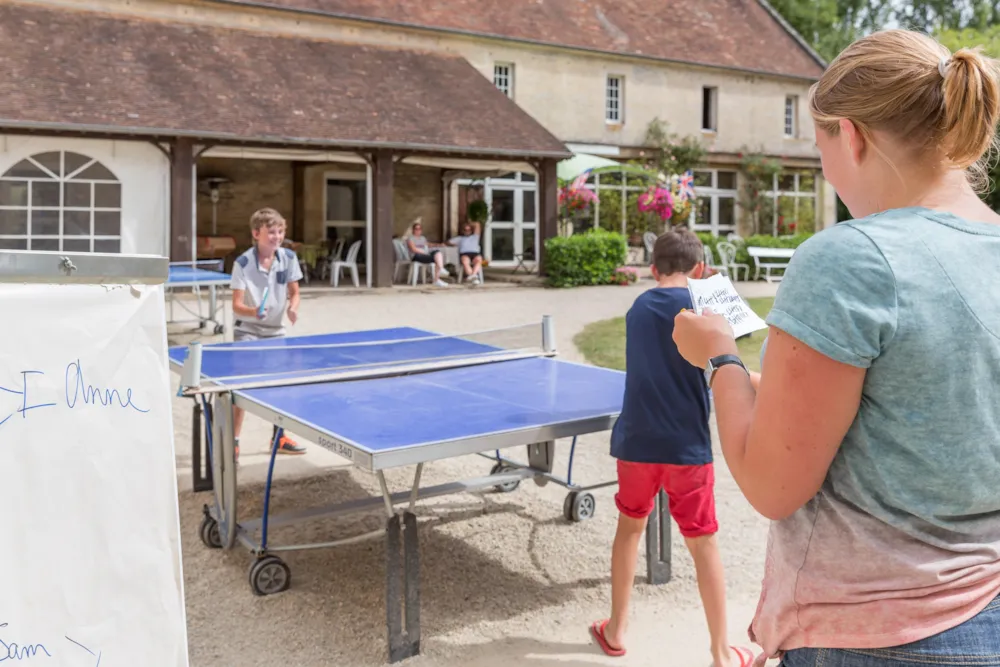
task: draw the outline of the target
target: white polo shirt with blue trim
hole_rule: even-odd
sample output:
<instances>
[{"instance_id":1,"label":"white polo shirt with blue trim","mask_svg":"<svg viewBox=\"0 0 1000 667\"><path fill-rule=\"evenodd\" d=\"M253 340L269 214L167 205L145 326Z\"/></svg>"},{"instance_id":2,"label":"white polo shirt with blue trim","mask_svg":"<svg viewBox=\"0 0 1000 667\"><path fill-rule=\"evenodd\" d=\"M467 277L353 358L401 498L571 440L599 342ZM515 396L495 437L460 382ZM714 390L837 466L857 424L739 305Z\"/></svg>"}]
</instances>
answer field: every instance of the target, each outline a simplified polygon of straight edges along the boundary
<instances>
[{"instance_id":1,"label":"white polo shirt with blue trim","mask_svg":"<svg viewBox=\"0 0 1000 667\"><path fill-rule=\"evenodd\" d=\"M278 248L269 270L261 267L256 247L252 247L237 258L232 267L231 288L244 290L244 304L259 309L266 288L268 313L263 320L238 316L234 317L234 330L248 333L263 337L280 336L285 334L283 319L288 300L288 284L302 280L303 276L295 251L287 248Z\"/></svg>"}]
</instances>

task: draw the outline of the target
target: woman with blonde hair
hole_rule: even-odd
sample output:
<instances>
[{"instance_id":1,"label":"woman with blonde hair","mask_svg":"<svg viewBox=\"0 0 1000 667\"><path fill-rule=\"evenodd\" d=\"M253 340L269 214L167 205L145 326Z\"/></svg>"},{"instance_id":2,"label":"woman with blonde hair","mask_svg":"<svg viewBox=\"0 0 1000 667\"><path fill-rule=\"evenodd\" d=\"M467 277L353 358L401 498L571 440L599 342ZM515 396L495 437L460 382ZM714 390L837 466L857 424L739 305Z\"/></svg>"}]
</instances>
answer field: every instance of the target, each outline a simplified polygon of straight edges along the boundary
<instances>
[{"instance_id":1,"label":"woman with blonde hair","mask_svg":"<svg viewBox=\"0 0 1000 667\"><path fill-rule=\"evenodd\" d=\"M929 37L912 31L888 30L859 39L835 59L810 93L810 106L825 174L855 218L823 231L798 247L767 317L769 328L757 392L738 360L731 330L721 315L680 313L673 334L683 356L710 376L723 452L734 478L753 507L772 520L761 595L749 635L765 650L758 659L781 657L783 667L910 667L934 665L1000 666L1000 217L977 197L1000 114L997 64L972 50L949 51Z\"/></svg>"}]
</instances>

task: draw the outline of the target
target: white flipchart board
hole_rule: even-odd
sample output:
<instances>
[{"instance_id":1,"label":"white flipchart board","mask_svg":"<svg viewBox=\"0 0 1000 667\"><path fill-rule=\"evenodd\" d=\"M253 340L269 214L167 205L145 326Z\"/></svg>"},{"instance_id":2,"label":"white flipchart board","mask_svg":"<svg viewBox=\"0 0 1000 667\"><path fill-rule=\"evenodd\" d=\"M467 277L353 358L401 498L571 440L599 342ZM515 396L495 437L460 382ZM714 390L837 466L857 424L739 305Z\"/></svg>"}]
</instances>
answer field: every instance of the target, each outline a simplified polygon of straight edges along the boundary
<instances>
[{"instance_id":1,"label":"white flipchart board","mask_svg":"<svg viewBox=\"0 0 1000 667\"><path fill-rule=\"evenodd\" d=\"M0 558L0 658L9 664L60 667L187 667L188 659L163 288L168 274L167 259L158 257L44 252L0 251L0 300L4 321L0 352Z\"/></svg>"}]
</instances>

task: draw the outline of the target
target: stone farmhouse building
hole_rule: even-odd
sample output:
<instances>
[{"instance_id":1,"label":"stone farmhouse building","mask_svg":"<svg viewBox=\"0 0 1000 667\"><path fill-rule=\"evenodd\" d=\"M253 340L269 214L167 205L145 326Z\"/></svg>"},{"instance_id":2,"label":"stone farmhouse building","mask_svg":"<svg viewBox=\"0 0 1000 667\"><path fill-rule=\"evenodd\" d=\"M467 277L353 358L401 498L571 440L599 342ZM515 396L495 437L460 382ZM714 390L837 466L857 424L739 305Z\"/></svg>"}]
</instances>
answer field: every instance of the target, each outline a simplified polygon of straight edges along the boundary
<instances>
[{"instance_id":1,"label":"stone farmhouse building","mask_svg":"<svg viewBox=\"0 0 1000 667\"><path fill-rule=\"evenodd\" d=\"M360 240L357 260L367 286L390 286L394 277L393 237L401 236L418 216L432 241L455 235L471 199L484 198L492 213L482 244L490 266L544 265L543 240L558 233L557 164L579 152L623 161L647 155L646 132L654 118L667 122L671 132L700 139L708 150L706 165L694 174L698 203L690 224L717 234L747 231L739 201L741 152L752 149L782 161L770 191L776 214L820 229L836 222L835 194L823 178L805 103L807 91L826 65L762 0L69 0L0 0L0 248L168 254L174 262L209 256L233 258L250 245L249 215L260 206L275 206L290 222L288 237L307 245L340 240L344 251Z\"/></svg>"}]
</instances>

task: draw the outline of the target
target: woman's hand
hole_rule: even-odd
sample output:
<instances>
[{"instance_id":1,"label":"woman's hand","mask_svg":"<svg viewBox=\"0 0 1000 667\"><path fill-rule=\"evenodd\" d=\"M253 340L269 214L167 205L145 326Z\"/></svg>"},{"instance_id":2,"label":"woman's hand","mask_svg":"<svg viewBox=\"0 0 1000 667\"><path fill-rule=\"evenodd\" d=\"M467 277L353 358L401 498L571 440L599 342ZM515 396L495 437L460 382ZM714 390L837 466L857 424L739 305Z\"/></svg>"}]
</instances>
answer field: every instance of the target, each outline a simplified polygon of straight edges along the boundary
<instances>
[{"instance_id":1,"label":"woman's hand","mask_svg":"<svg viewBox=\"0 0 1000 667\"><path fill-rule=\"evenodd\" d=\"M682 357L694 366L700 368L705 368L710 358L720 355L738 352L733 332L726 318L707 309L700 315L690 310L681 311L675 318L672 337Z\"/></svg>"}]
</instances>

